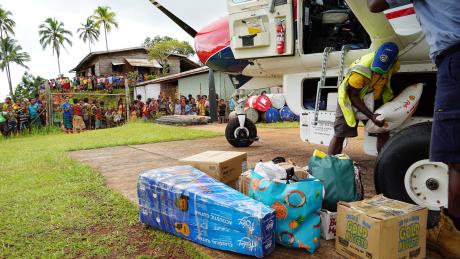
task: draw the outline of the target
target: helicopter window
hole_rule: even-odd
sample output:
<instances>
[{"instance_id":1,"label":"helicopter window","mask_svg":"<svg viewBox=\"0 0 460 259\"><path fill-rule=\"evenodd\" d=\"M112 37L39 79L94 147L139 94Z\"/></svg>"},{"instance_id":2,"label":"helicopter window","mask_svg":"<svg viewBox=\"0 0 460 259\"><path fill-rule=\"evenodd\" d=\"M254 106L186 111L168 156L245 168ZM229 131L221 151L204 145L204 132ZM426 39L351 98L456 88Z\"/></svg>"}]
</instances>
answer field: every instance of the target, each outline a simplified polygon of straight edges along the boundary
<instances>
[{"instance_id":1,"label":"helicopter window","mask_svg":"<svg viewBox=\"0 0 460 259\"><path fill-rule=\"evenodd\" d=\"M234 4L239 4L253 1L255 0L232 0Z\"/></svg>"},{"instance_id":2,"label":"helicopter window","mask_svg":"<svg viewBox=\"0 0 460 259\"><path fill-rule=\"evenodd\" d=\"M314 53L323 52L325 47L332 47L339 51L343 45L348 44L354 49L368 48L371 42L367 33L343 0L313 0L304 2L305 9L303 15L304 19L303 28L303 49L305 53Z\"/></svg>"}]
</instances>

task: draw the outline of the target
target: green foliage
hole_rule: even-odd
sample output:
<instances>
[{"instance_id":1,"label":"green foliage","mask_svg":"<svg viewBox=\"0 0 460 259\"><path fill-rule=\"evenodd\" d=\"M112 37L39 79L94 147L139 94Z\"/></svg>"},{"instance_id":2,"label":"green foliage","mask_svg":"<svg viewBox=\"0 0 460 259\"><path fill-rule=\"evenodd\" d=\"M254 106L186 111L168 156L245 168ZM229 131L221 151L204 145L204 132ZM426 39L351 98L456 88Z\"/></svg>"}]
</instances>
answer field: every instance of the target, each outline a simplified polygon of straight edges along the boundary
<instances>
[{"instance_id":1,"label":"green foliage","mask_svg":"<svg viewBox=\"0 0 460 259\"><path fill-rule=\"evenodd\" d=\"M13 93L13 89L11 79L11 73L9 64L12 63L16 64L25 68L28 68L25 63L30 61L30 56L27 52L23 52L21 46L13 39L9 37L4 38L0 38L0 68L2 71L6 71L9 87L9 91L11 96Z\"/></svg>"},{"instance_id":2,"label":"green foliage","mask_svg":"<svg viewBox=\"0 0 460 259\"><path fill-rule=\"evenodd\" d=\"M21 79L21 81L17 86L15 90L13 95L14 99L19 98L17 97L27 98L29 99L35 97L35 95L39 93L38 92L39 87L46 79L43 78L39 76L36 77L26 71L23 75Z\"/></svg>"},{"instance_id":3,"label":"green foliage","mask_svg":"<svg viewBox=\"0 0 460 259\"><path fill-rule=\"evenodd\" d=\"M293 121L291 122L285 122L267 123L258 123L257 126L259 128L269 128L275 129L294 128L298 128L300 127L300 123L297 121Z\"/></svg>"},{"instance_id":4,"label":"green foliage","mask_svg":"<svg viewBox=\"0 0 460 259\"><path fill-rule=\"evenodd\" d=\"M138 221L138 207L106 186L104 177L91 169L69 158L66 151L122 145L217 136L215 133L144 123L134 123L117 128L87 132L76 135L67 135L62 133L14 138L0 141L0 187L0 258L86 258L90 257L135 258L145 253L162 258L196 258L205 256L191 243L163 232L143 227Z\"/></svg>"},{"instance_id":5,"label":"green foliage","mask_svg":"<svg viewBox=\"0 0 460 259\"><path fill-rule=\"evenodd\" d=\"M156 45L157 44L163 42L169 42L174 40L176 40L168 36L164 36L162 37L157 35L152 39L149 37L147 37L142 45L144 47L148 49L150 49ZM195 52L192 46L186 41L180 41L178 42L182 45L178 48L174 50L174 54L178 54L186 56L191 56L195 54Z\"/></svg>"},{"instance_id":6,"label":"green foliage","mask_svg":"<svg viewBox=\"0 0 460 259\"><path fill-rule=\"evenodd\" d=\"M174 54L185 55L182 53L188 53L187 57L188 56L194 54L194 52L189 43L185 41L179 41L175 39L171 39L167 40L163 40L156 42L153 46L149 48L149 58L158 62L163 68L163 75L169 74L169 68L168 59L170 55Z\"/></svg>"},{"instance_id":7,"label":"green foliage","mask_svg":"<svg viewBox=\"0 0 460 259\"><path fill-rule=\"evenodd\" d=\"M72 36L72 32L69 31L64 28L64 23L60 22L53 18L47 18L44 23L39 26L40 43L43 49L49 46L53 49L53 56L55 52L57 56L59 75L60 76L62 75L60 66L60 62L59 58L61 53L61 48L64 48L66 51L65 44L72 46L72 41L68 38Z\"/></svg>"},{"instance_id":8,"label":"green foliage","mask_svg":"<svg viewBox=\"0 0 460 259\"><path fill-rule=\"evenodd\" d=\"M130 83L130 85L133 85L137 83L139 76L139 72L137 71L132 71L128 73L128 79Z\"/></svg>"},{"instance_id":9,"label":"green foliage","mask_svg":"<svg viewBox=\"0 0 460 259\"><path fill-rule=\"evenodd\" d=\"M106 48L108 52L108 48L107 33L111 31L113 27L118 28L118 22L116 19L116 13L111 11L111 8L107 6L99 6L94 12L93 16L91 17L93 18L95 22L95 26L99 29L102 24L104 31L105 34Z\"/></svg>"},{"instance_id":10,"label":"green foliage","mask_svg":"<svg viewBox=\"0 0 460 259\"><path fill-rule=\"evenodd\" d=\"M0 38L2 38L2 39L9 34L10 35L14 35L14 33L15 21L9 16L12 16L12 13L0 7Z\"/></svg>"},{"instance_id":11,"label":"green foliage","mask_svg":"<svg viewBox=\"0 0 460 259\"><path fill-rule=\"evenodd\" d=\"M91 45L98 41L100 34L99 28L96 26L96 22L94 21L92 17L88 17L85 22L81 24L82 28L81 26L77 31L78 34L79 32L79 38L83 40L83 42L87 43L88 41L90 53L91 51Z\"/></svg>"}]
</instances>

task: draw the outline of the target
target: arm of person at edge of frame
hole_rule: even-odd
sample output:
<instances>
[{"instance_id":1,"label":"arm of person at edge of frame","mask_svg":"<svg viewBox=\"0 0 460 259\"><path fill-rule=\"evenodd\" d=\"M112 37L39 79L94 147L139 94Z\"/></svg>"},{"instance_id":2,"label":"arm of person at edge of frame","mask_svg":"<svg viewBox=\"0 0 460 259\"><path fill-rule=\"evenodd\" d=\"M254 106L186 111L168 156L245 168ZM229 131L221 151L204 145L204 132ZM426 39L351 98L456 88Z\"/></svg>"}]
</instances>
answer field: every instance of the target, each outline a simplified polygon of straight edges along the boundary
<instances>
[{"instance_id":1,"label":"arm of person at edge of frame","mask_svg":"<svg viewBox=\"0 0 460 259\"><path fill-rule=\"evenodd\" d=\"M383 11L393 6L397 6L405 4L408 4L412 2L411 0L367 0L369 10L374 13L378 13Z\"/></svg>"},{"instance_id":2,"label":"arm of person at edge of frame","mask_svg":"<svg viewBox=\"0 0 460 259\"><path fill-rule=\"evenodd\" d=\"M357 89L352 87L348 87L348 94L351 102L354 107L355 107L378 126L379 127L383 127L385 123L385 120L377 120L377 117L381 114L375 114L368 109L364 103L359 97L360 89Z\"/></svg>"}]
</instances>

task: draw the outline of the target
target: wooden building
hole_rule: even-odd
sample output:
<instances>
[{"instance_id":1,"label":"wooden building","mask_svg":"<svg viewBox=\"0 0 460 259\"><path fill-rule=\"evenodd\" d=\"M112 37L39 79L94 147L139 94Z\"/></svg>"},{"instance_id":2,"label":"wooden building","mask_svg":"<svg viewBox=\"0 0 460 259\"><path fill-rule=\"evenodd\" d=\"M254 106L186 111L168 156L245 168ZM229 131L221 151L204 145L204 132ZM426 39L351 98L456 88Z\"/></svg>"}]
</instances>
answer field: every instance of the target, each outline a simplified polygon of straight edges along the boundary
<instances>
[{"instance_id":1,"label":"wooden building","mask_svg":"<svg viewBox=\"0 0 460 259\"><path fill-rule=\"evenodd\" d=\"M141 74L158 75L162 74L163 70L162 66L156 60L149 60L148 55L148 50L143 47L133 47L124 49L95 52L91 52L73 69L69 72L75 72L77 76L89 76L93 75L98 76L106 76L114 74L125 74L133 71L137 71ZM200 66L183 55L172 54L169 58L169 74L176 74L197 68Z\"/></svg>"}]
</instances>

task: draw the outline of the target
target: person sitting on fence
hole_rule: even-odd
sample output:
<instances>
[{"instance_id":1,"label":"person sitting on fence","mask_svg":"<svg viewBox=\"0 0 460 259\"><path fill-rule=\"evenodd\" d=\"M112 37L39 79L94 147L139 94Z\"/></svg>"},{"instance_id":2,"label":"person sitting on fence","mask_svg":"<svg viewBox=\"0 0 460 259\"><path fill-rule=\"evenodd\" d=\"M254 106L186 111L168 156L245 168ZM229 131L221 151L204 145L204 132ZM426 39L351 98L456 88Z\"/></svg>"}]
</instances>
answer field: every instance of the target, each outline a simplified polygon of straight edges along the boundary
<instances>
[{"instance_id":1,"label":"person sitting on fence","mask_svg":"<svg viewBox=\"0 0 460 259\"><path fill-rule=\"evenodd\" d=\"M63 122L66 133L68 134L72 133L73 129L72 119L73 115L73 108L71 104L69 102L69 96L65 96L65 101L62 107L63 113Z\"/></svg>"}]
</instances>

